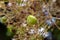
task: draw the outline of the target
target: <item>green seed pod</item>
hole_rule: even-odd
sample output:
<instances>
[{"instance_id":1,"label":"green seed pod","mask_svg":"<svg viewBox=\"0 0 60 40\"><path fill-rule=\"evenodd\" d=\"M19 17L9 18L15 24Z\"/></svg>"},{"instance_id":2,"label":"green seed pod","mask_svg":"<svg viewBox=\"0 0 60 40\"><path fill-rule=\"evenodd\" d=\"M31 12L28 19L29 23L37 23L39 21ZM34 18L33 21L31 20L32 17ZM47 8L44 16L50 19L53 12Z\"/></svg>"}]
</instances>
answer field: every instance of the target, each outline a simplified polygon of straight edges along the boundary
<instances>
[{"instance_id":1,"label":"green seed pod","mask_svg":"<svg viewBox=\"0 0 60 40\"><path fill-rule=\"evenodd\" d=\"M35 17L31 15L30 14L27 18L27 22L29 25L33 25L37 23L37 21L36 17Z\"/></svg>"}]
</instances>

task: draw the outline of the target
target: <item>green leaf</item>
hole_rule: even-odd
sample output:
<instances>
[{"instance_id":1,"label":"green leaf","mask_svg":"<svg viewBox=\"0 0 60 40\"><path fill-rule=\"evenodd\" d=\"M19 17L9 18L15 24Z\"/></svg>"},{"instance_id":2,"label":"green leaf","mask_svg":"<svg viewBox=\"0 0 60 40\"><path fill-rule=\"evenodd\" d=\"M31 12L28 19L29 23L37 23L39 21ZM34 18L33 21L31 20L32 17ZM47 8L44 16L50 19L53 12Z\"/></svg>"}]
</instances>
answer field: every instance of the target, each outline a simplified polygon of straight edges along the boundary
<instances>
[{"instance_id":1,"label":"green leaf","mask_svg":"<svg viewBox=\"0 0 60 40\"><path fill-rule=\"evenodd\" d=\"M5 16L0 18L0 22L5 23L6 23L7 19Z\"/></svg>"},{"instance_id":2,"label":"green leaf","mask_svg":"<svg viewBox=\"0 0 60 40\"><path fill-rule=\"evenodd\" d=\"M8 36L12 36L13 34L12 29L13 31L13 26L12 25L8 25L7 28L6 36L7 35Z\"/></svg>"},{"instance_id":3,"label":"green leaf","mask_svg":"<svg viewBox=\"0 0 60 40\"><path fill-rule=\"evenodd\" d=\"M53 32L54 37L58 40L60 40L60 29L59 31L56 27L55 30Z\"/></svg>"}]
</instances>

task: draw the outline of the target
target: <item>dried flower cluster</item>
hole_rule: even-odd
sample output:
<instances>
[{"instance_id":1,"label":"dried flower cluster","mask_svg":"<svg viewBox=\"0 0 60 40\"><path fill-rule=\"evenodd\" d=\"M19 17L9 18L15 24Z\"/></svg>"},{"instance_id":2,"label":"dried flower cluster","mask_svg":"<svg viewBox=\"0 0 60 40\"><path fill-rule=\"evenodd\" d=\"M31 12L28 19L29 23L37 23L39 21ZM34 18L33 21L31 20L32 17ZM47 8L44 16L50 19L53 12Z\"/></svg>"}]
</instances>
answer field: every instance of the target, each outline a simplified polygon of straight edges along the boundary
<instances>
[{"instance_id":1,"label":"dried flower cluster","mask_svg":"<svg viewBox=\"0 0 60 40\"><path fill-rule=\"evenodd\" d=\"M8 31L8 35L10 33L11 36L11 32L14 33L13 37L10 39L15 40L41 40L45 39L45 38L49 40L53 40L52 36L52 32L56 29L53 28L56 28L60 30L60 26L59 28L60 25L58 24L60 21L60 7L59 9L60 5L60 0L10 0L6 1L0 1L0 22L5 24L7 26L9 33ZM35 23L33 25L29 25L31 23ZM31 16L32 17L28 18L29 14ZM48 29L53 30L51 32L47 30L50 30ZM27 18L29 23L28 25L27 21ZM11 26L14 28L9 28Z\"/></svg>"}]
</instances>

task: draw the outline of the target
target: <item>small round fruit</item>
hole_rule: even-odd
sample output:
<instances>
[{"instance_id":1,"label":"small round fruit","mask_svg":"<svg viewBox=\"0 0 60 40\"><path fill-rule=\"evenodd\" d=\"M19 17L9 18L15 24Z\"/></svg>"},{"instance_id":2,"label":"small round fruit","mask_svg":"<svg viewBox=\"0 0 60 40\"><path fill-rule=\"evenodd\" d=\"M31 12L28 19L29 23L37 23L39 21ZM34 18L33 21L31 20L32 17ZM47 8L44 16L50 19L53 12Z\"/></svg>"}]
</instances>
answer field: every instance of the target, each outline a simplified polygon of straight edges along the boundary
<instances>
[{"instance_id":1,"label":"small round fruit","mask_svg":"<svg viewBox=\"0 0 60 40\"><path fill-rule=\"evenodd\" d=\"M37 18L31 15L30 14L27 18L27 23L31 25L33 25L37 23Z\"/></svg>"}]
</instances>

